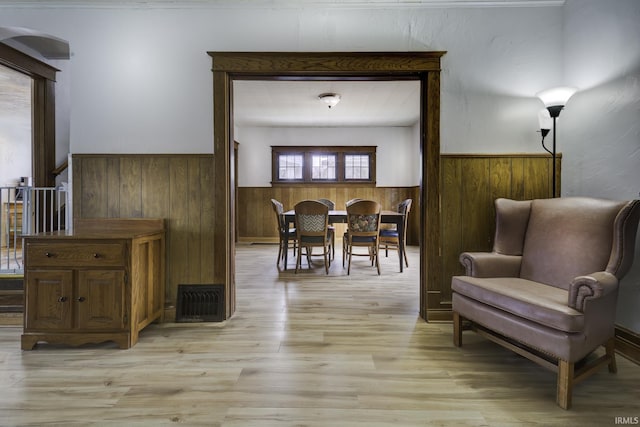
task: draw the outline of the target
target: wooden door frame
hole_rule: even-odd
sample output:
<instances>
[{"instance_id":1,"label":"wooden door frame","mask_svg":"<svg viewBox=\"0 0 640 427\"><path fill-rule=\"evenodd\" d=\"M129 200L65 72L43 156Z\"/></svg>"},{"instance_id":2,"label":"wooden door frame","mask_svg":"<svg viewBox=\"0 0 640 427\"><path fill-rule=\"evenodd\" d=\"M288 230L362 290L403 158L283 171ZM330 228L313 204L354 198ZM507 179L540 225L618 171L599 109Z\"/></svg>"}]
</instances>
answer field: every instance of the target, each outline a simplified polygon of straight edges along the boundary
<instances>
[{"instance_id":1,"label":"wooden door frame","mask_svg":"<svg viewBox=\"0 0 640 427\"><path fill-rule=\"evenodd\" d=\"M55 80L57 69L26 54L3 43L0 43L0 64L29 76L33 81L32 106L32 163L33 185L41 187L50 187L55 185Z\"/></svg>"},{"instance_id":2,"label":"wooden door frame","mask_svg":"<svg viewBox=\"0 0 640 427\"><path fill-rule=\"evenodd\" d=\"M440 255L441 238L440 223L440 61L445 52L432 52L292 52L207 52L212 57L213 89L214 152L214 281L225 287L225 319L229 319L235 311L236 302L235 269L235 184L234 179L235 169L233 127L233 81L239 79L265 79L282 78L302 80L325 79L347 80L352 79L389 79L414 78L420 81L421 92L420 103L420 144L421 170L419 212L420 210L420 316L427 320L439 320L440 302L439 284L441 280Z\"/></svg>"}]
</instances>

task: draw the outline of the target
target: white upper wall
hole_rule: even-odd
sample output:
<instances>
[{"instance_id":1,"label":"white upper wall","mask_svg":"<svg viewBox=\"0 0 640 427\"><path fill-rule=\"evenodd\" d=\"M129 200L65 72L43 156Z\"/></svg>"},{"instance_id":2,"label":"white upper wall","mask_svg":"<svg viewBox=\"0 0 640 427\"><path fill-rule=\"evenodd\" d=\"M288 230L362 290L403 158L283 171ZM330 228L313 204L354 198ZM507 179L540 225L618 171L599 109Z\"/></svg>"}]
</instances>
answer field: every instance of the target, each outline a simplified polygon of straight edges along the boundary
<instances>
[{"instance_id":1,"label":"white upper wall","mask_svg":"<svg viewBox=\"0 0 640 427\"><path fill-rule=\"evenodd\" d=\"M211 60L206 51L410 51L447 50L442 62L441 142L443 152L540 152L537 130L537 111L542 105L533 95L561 75L562 69L562 8L557 6L540 7L438 8L429 7L365 8L341 7L330 3L327 7L313 8L186 7L154 8L142 6L132 7L39 8L1 7L0 26L18 26L36 29L69 41L71 52L68 81L70 98L70 151L74 153L193 153L212 152L212 91Z\"/></svg>"},{"instance_id":2,"label":"white upper wall","mask_svg":"<svg viewBox=\"0 0 640 427\"><path fill-rule=\"evenodd\" d=\"M297 145L376 146L377 170L376 182L379 187L419 186L420 169L419 140L414 133L414 127L352 127L348 128L322 127L308 127L304 128L288 127L245 127L237 128L235 137L240 144L238 151L238 186L243 187L266 187L271 185L271 145Z\"/></svg>"},{"instance_id":3,"label":"white upper wall","mask_svg":"<svg viewBox=\"0 0 640 427\"><path fill-rule=\"evenodd\" d=\"M580 91L570 99L558 122L558 149L563 152L562 177L563 195L591 196L622 200L640 198L640 2L636 0L619 0L612 2L593 0L568 0L566 6L566 19L564 33L565 59L565 82L575 85ZM617 323L640 333L640 316L637 311L640 304L640 233L636 242L635 264L621 283L618 307Z\"/></svg>"}]
</instances>

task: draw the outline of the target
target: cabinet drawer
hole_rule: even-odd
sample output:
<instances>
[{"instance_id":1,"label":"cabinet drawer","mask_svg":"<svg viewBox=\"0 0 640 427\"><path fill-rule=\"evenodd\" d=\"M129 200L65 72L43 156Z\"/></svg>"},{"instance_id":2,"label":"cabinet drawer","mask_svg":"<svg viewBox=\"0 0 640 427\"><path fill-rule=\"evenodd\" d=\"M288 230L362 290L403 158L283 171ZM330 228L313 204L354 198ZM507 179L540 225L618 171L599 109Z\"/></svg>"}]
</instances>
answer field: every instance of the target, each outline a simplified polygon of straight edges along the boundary
<instances>
[{"instance_id":1,"label":"cabinet drawer","mask_svg":"<svg viewBox=\"0 0 640 427\"><path fill-rule=\"evenodd\" d=\"M100 267L123 266L125 257L124 250L124 245L119 243L28 243L26 250L26 260L29 267Z\"/></svg>"}]
</instances>

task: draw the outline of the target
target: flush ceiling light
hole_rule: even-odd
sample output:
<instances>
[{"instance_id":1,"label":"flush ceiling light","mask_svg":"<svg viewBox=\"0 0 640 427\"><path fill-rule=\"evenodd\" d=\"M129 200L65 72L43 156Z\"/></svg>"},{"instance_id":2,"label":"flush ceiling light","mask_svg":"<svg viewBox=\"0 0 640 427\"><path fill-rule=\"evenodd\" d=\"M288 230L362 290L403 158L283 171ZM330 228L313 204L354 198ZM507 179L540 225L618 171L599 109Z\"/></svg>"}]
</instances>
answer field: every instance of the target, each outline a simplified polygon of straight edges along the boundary
<instances>
[{"instance_id":1,"label":"flush ceiling light","mask_svg":"<svg viewBox=\"0 0 640 427\"><path fill-rule=\"evenodd\" d=\"M340 95L336 93L323 93L318 96L318 100L319 99L325 103L328 107L328 108L332 108L333 107L339 103L341 99Z\"/></svg>"}]
</instances>

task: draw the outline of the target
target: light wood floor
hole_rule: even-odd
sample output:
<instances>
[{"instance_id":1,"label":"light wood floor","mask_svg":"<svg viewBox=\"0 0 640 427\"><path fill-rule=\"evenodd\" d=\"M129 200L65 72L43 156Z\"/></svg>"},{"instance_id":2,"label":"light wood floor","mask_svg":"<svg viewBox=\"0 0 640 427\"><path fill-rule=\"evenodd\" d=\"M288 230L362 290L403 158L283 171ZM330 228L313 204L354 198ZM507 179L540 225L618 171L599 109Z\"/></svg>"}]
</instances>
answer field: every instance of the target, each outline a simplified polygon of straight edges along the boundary
<instances>
[{"instance_id":1,"label":"light wood floor","mask_svg":"<svg viewBox=\"0 0 640 427\"><path fill-rule=\"evenodd\" d=\"M609 374L605 369L575 387L573 410L565 411L555 405L555 376L542 368L467 331L462 349L452 346L452 325L427 323L418 318L418 248L411 248L410 268L399 274L395 253L383 261L381 277L360 258L348 277L337 258L327 278L320 267L297 274L276 270L276 245L240 245L237 250L237 312L227 323L174 324L152 325L142 332L138 344L129 350L120 350L110 343L78 347L40 345L30 352L20 351L20 327L0 326L0 426L35 425L102 425L125 426L192 425L205 426L300 426L614 426L616 417L640 417L640 367L618 356L619 374Z\"/></svg>"}]
</instances>

